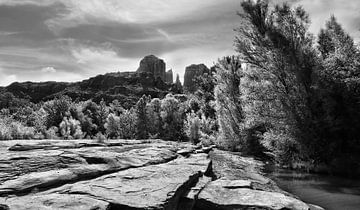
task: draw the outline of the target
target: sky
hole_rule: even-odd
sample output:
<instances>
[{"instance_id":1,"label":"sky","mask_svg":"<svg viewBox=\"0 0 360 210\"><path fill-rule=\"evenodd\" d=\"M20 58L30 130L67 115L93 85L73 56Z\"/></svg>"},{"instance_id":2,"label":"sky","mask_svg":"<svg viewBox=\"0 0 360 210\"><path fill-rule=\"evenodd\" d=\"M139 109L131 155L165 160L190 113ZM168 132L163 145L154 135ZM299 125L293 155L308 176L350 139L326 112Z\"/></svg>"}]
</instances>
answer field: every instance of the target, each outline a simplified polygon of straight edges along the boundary
<instances>
[{"instance_id":1,"label":"sky","mask_svg":"<svg viewBox=\"0 0 360 210\"><path fill-rule=\"evenodd\" d=\"M236 13L241 10L240 5L241 0L0 0L0 86L5 86L15 81L77 81L108 72L125 71L134 71L138 68L140 60L147 55L153 54L163 59L167 65L166 69L172 69L182 80L186 65L203 63L210 67L221 57L235 54L233 43L235 33L233 29L240 25L240 19ZM288 0L292 4L301 4L309 13L312 20L311 31L316 34L331 14L335 15L343 26L356 40L360 40L360 0ZM283 2L287 0L272 0L277 3Z\"/></svg>"}]
</instances>

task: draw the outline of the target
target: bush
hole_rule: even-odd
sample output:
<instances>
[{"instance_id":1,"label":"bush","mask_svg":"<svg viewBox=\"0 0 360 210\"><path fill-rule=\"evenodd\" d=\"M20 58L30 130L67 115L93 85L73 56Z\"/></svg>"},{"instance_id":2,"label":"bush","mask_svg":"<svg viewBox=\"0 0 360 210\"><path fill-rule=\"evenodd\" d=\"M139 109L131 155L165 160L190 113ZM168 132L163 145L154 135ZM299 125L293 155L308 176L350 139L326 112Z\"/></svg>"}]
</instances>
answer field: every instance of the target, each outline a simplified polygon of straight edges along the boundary
<instances>
[{"instance_id":1,"label":"bush","mask_svg":"<svg viewBox=\"0 0 360 210\"><path fill-rule=\"evenodd\" d=\"M119 116L114 115L116 114L109 114L109 115L106 120L105 126L106 130L106 132L109 138L115 138L134 139L136 136L136 115L135 111L132 109L130 110L126 110Z\"/></svg>"},{"instance_id":2,"label":"bush","mask_svg":"<svg viewBox=\"0 0 360 210\"><path fill-rule=\"evenodd\" d=\"M35 134L35 129L32 127L25 126L21 123L13 120L14 119L7 117L3 117L5 118L0 119L0 140L4 140L21 139L30 139L34 138Z\"/></svg>"},{"instance_id":3,"label":"bush","mask_svg":"<svg viewBox=\"0 0 360 210\"><path fill-rule=\"evenodd\" d=\"M48 139L59 139L58 133L59 129L55 126L54 126L50 127L50 128L46 130L45 134L45 138Z\"/></svg>"},{"instance_id":4,"label":"bush","mask_svg":"<svg viewBox=\"0 0 360 210\"><path fill-rule=\"evenodd\" d=\"M59 126L61 136L65 139L78 139L83 138L83 134L81 130L80 122L79 121L74 119L71 116L70 119L66 118L63 119Z\"/></svg>"},{"instance_id":5,"label":"bush","mask_svg":"<svg viewBox=\"0 0 360 210\"><path fill-rule=\"evenodd\" d=\"M100 132L96 134L95 139L97 143L105 143L105 142L107 139L107 137L101 133Z\"/></svg>"}]
</instances>

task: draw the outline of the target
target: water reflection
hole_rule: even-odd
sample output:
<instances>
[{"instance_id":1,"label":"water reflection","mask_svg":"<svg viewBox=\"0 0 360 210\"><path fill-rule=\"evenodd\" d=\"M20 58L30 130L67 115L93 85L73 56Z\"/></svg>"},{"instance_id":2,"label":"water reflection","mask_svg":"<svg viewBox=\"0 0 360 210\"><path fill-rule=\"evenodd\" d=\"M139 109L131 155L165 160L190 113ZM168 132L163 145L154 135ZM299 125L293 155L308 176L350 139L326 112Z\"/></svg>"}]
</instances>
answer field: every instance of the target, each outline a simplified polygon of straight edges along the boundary
<instances>
[{"instance_id":1,"label":"water reflection","mask_svg":"<svg viewBox=\"0 0 360 210\"><path fill-rule=\"evenodd\" d=\"M303 201L321 206L328 210L360 210L360 180L356 180L324 175L318 175L296 172L289 170L277 169L269 174L272 179L277 182L280 187L285 190L300 197Z\"/></svg>"}]
</instances>

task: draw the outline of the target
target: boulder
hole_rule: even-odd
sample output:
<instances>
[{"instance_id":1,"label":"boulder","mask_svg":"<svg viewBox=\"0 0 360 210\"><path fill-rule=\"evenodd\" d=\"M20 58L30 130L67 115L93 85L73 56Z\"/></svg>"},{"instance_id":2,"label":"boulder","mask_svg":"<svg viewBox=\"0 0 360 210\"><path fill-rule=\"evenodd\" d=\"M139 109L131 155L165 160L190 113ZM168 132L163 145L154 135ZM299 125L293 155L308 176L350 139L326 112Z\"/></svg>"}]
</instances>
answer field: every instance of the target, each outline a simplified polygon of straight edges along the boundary
<instances>
[{"instance_id":1,"label":"boulder","mask_svg":"<svg viewBox=\"0 0 360 210\"><path fill-rule=\"evenodd\" d=\"M166 65L164 61L153 55L147 55L149 56L145 56L140 62L140 65L138 69L137 68L137 72L144 72L151 73L153 74L155 79L159 77L163 80L161 81L166 81L166 73L165 71Z\"/></svg>"},{"instance_id":2,"label":"boulder","mask_svg":"<svg viewBox=\"0 0 360 210\"><path fill-rule=\"evenodd\" d=\"M189 92L195 92L197 88L196 81L195 82L196 77L203 75L205 73L210 71L204 64L200 64L196 65L194 64L187 67L186 66L184 77L184 89Z\"/></svg>"},{"instance_id":3,"label":"boulder","mask_svg":"<svg viewBox=\"0 0 360 210\"><path fill-rule=\"evenodd\" d=\"M251 182L247 180L230 181L224 180L218 180L210 183L206 185L204 189L200 192L196 205L196 210L206 210L204 209L221 210L225 209L227 210L248 209L279 210L283 209L296 210L309 210L309 206L305 203L295 198L276 192L270 192L259 190L251 189Z\"/></svg>"}]
</instances>

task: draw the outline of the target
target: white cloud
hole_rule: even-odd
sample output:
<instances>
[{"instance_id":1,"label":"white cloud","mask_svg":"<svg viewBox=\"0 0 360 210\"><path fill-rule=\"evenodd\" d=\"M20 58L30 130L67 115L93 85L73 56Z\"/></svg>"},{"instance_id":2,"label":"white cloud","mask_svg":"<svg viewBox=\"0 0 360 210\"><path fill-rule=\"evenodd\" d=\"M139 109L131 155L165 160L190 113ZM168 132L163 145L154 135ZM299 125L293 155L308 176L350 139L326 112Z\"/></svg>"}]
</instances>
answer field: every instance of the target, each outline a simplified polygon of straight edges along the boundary
<instances>
[{"instance_id":1,"label":"white cloud","mask_svg":"<svg viewBox=\"0 0 360 210\"><path fill-rule=\"evenodd\" d=\"M219 1L215 0L200 1L186 0L169 1L167 0L135 0L88 0L84 1L74 0L57 0L67 7L67 12L56 17L46 21L46 23L51 30L56 33L60 33L62 29L67 28L75 27L82 24L99 24L111 22L114 23L146 24L170 22L174 20L185 19L200 15L207 14L209 8L218 8ZM236 2L239 0L225 0L225 2ZM37 2L35 1L29 1L30 2Z\"/></svg>"},{"instance_id":2,"label":"white cloud","mask_svg":"<svg viewBox=\"0 0 360 210\"><path fill-rule=\"evenodd\" d=\"M57 71L54 67L48 66L50 67L45 67L41 69L41 72L46 73L55 73Z\"/></svg>"},{"instance_id":3,"label":"white cloud","mask_svg":"<svg viewBox=\"0 0 360 210\"><path fill-rule=\"evenodd\" d=\"M17 76L14 74L7 74L3 72L3 69L0 65L0 86L6 86L16 81L17 81Z\"/></svg>"},{"instance_id":4,"label":"white cloud","mask_svg":"<svg viewBox=\"0 0 360 210\"><path fill-rule=\"evenodd\" d=\"M88 75L100 74L109 72L118 71L132 71L137 69L138 63L139 61L132 59L122 58L118 56L116 52L111 49L91 47L89 46L82 45L75 47L71 50L72 57L73 56L80 67L85 70Z\"/></svg>"}]
</instances>

